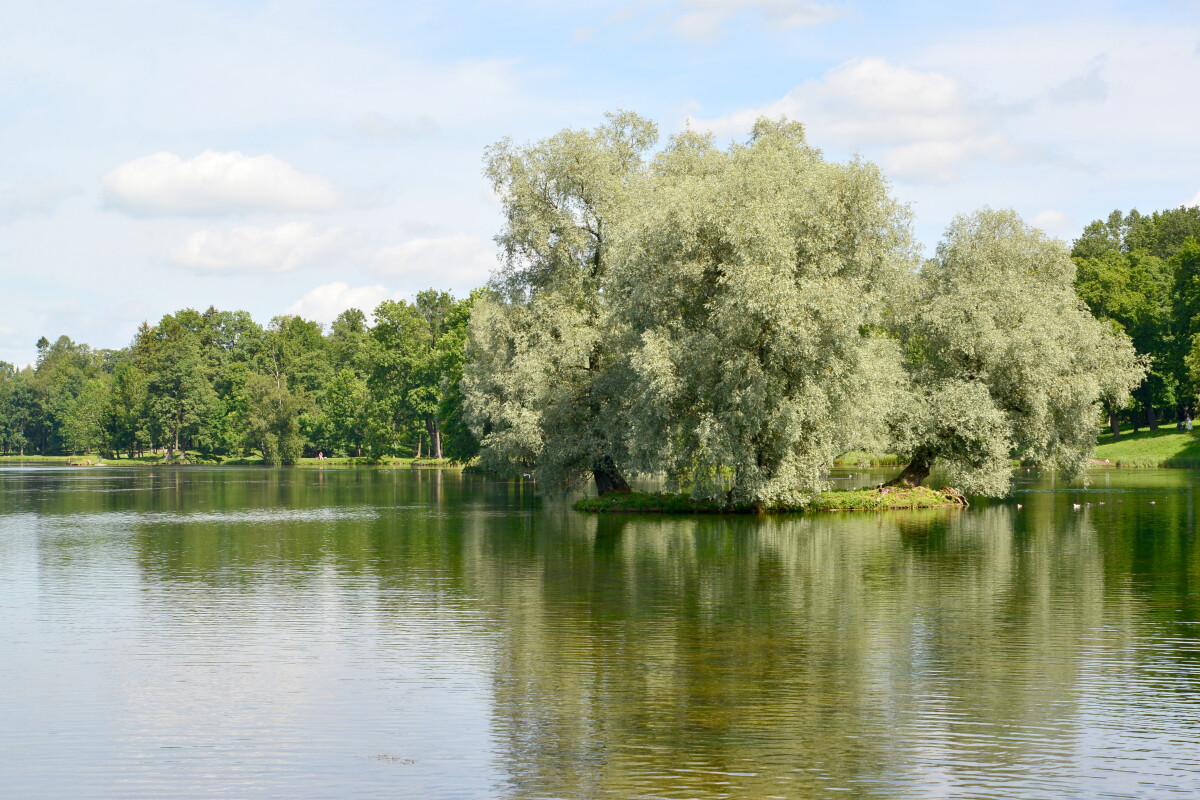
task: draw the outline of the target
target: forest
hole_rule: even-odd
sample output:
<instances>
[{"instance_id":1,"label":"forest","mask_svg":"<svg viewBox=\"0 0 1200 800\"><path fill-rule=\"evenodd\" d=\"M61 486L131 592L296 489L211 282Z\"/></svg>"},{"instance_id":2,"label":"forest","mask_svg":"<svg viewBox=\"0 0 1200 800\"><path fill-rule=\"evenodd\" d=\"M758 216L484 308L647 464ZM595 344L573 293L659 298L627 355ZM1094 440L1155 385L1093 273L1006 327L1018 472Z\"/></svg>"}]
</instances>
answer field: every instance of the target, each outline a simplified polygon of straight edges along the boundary
<instances>
[{"instance_id":1,"label":"forest","mask_svg":"<svg viewBox=\"0 0 1200 800\"><path fill-rule=\"evenodd\" d=\"M373 313L373 324L359 308L345 311L329 327L294 316L278 316L263 328L246 311L183 310L141 327L129 346L118 350L94 349L63 336L56 341L38 340L37 363L21 370L0 362L0 448L6 455L96 453L109 458L131 458L162 450L170 461L205 462L221 457L247 457L270 464L293 464L300 456L341 455L377 459L393 455L467 460L478 448L462 421L460 383L467 324L476 295L460 299L433 289L419 293L413 301L384 301Z\"/></svg>"},{"instance_id":2,"label":"forest","mask_svg":"<svg viewBox=\"0 0 1200 800\"><path fill-rule=\"evenodd\" d=\"M930 259L914 243L908 209L893 198L886 177L870 162L830 163L808 143L798 122L760 120L749 142L720 149L709 136L686 131L658 150L654 124L622 112L594 131L567 130L534 144L496 143L485 155L485 173L503 202L502 261L488 286L460 299L431 288L409 301L385 301L370 314L350 308L329 326L287 315L261 326L246 311L182 310L142 326L125 349L94 349L65 337L38 340L36 363L22 368L0 362L0 451L6 455L95 453L118 459L160 452L176 463L240 459L288 465L305 456L453 458L501 471L535 470L544 491L578 488L591 479L600 493L627 488L627 475L655 472L702 498L770 505L794 502L817 490L835 456L854 447L903 456L907 481L920 483L936 463L969 492L1003 494L1012 458L1077 472L1092 450L1102 407L1116 436L1122 424L1153 427L1191 413L1200 383L1200 208L1178 208L1147 214L1115 212L1088 225L1070 248L1027 225L1013 212L985 209L956 219Z\"/></svg>"},{"instance_id":3,"label":"forest","mask_svg":"<svg viewBox=\"0 0 1200 800\"><path fill-rule=\"evenodd\" d=\"M1136 351L1149 357L1149 373L1133 394L1133 401L1123 412L1108 406L1109 425L1117 437L1122 420L1136 431L1141 427L1156 429L1163 418L1172 424L1194 410L1200 388L1200 206L1167 209L1144 216L1134 209L1126 214L1114 210L1107 219L1092 221L1075 241L1070 253L1077 268L1075 284L1079 296L1094 315L1130 335Z\"/></svg>"}]
</instances>

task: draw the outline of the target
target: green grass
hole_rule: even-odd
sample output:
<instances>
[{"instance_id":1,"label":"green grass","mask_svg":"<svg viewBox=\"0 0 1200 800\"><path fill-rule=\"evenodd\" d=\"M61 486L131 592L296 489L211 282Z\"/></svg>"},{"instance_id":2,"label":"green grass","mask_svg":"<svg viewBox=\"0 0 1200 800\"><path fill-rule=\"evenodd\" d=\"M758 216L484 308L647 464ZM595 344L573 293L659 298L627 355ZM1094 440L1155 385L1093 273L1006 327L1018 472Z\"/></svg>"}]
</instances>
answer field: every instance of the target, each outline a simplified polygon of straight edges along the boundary
<instances>
[{"instance_id":1,"label":"green grass","mask_svg":"<svg viewBox=\"0 0 1200 800\"><path fill-rule=\"evenodd\" d=\"M90 459L94 465L101 460L98 455L68 456L45 456L36 454L22 456L16 455L0 456L0 464L56 465L65 465L79 463L85 463Z\"/></svg>"},{"instance_id":2,"label":"green grass","mask_svg":"<svg viewBox=\"0 0 1200 800\"><path fill-rule=\"evenodd\" d=\"M1110 431L1100 435L1094 458L1100 461L1106 461L1115 466L1128 467L1200 467L1200 431L1186 432L1177 432L1172 424L1153 432L1143 428L1136 435L1130 430L1122 430L1120 438L1114 441Z\"/></svg>"},{"instance_id":3,"label":"green grass","mask_svg":"<svg viewBox=\"0 0 1200 800\"><path fill-rule=\"evenodd\" d=\"M709 501L694 501L686 494L660 492L656 493L645 492L611 493L602 497L580 499L573 505L577 510L587 512L690 514L833 511L846 511L912 509L947 507L966 504L962 498L923 487L911 488L840 490L823 493L810 504L803 506L762 509L746 505L728 507Z\"/></svg>"},{"instance_id":4,"label":"green grass","mask_svg":"<svg viewBox=\"0 0 1200 800\"><path fill-rule=\"evenodd\" d=\"M408 467L412 468L431 467L448 467L457 466L451 459L413 458L387 458L379 460L374 460L364 457L346 457L317 459L308 457L299 459L295 466L309 468L325 468L334 467L338 468L355 467Z\"/></svg>"}]
</instances>

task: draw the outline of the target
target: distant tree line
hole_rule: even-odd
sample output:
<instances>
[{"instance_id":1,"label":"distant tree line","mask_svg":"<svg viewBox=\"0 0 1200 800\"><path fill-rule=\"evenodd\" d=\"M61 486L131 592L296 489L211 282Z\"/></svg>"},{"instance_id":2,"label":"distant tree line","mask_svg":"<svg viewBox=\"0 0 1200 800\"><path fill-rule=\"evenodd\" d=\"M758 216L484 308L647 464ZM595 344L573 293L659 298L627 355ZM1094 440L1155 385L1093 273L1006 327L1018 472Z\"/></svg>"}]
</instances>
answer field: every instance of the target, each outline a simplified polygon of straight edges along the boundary
<instances>
[{"instance_id":1,"label":"distant tree line","mask_svg":"<svg viewBox=\"0 0 1200 800\"><path fill-rule=\"evenodd\" d=\"M1108 403L1109 425L1117 436L1122 418L1136 430L1144 425L1154 430L1164 418L1172 423L1194 410L1200 385L1200 207L1185 207L1143 215L1134 209L1127 214L1114 210L1106 220L1092 221L1075 242L1071 253L1077 268L1076 289L1095 316L1129 335L1137 351L1149 357L1150 367L1146 380L1133 392L1134 402L1123 411Z\"/></svg>"},{"instance_id":2,"label":"distant tree line","mask_svg":"<svg viewBox=\"0 0 1200 800\"><path fill-rule=\"evenodd\" d=\"M478 446L463 422L460 386L468 318L477 295L462 299L431 289L417 294L415 302L385 301L374 310L374 324L357 308L342 313L329 328L296 316L279 316L263 328L246 311L184 310L163 317L156 325L142 324L128 348L100 351L61 336L55 343L39 340L36 363L21 370L0 361L0 451L7 455L99 453L111 458L164 450L167 457L260 456L269 464L291 464L303 455L400 456L470 459Z\"/></svg>"}]
</instances>

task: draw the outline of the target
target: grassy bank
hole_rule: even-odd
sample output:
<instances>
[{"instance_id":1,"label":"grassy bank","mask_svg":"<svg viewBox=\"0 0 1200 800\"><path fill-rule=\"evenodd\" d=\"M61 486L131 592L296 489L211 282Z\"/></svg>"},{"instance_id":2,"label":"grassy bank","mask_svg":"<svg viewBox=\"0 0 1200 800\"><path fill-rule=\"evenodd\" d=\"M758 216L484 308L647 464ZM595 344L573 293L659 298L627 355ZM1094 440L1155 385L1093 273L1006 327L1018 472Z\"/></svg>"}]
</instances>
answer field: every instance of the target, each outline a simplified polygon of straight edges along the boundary
<instances>
[{"instance_id":1,"label":"grassy bank","mask_svg":"<svg viewBox=\"0 0 1200 800\"><path fill-rule=\"evenodd\" d=\"M1130 430L1123 430L1119 439L1115 441L1110 431L1099 437L1095 456L1096 460L1123 467L1200 467L1200 431L1186 432L1177 432L1172 424L1169 428L1165 426L1154 432L1144 429L1135 434Z\"/></svg>"},{"instance_id":2,"label":"grassy bank","mask_svg":"<svg viewBox=\"0 0 1200 800\"><path fill-rule=\"evenodd\" d=\"M823 493L806 506L770 508L765 510L774 513L824 511L852 511L937 508L964 505L965 501L961 496L951 495L923 487L913 488L899 488L840 490ZM739 513L760 513L764 510L748 506L725 507L711 502L695 501L684 494L668 493L630 492L626 493L612 493L601 497L580 499L573 506L578 510L588 512L687 514Z\"/></svg>"},{"instance_id":3,"label":"grassy bank","mask_svg":"<svg viewBox=\"0 0 1200 800\"><path fill-rule=\"evenodd\" d=\"M78 464L85 464L89 459L94 465L101 461L97 455L69 456L53 456L31 455L19 456L11 455L9 456L0 456L0 465L7 464L37 466L64 466Z\"/></svg>"}]
</instances>

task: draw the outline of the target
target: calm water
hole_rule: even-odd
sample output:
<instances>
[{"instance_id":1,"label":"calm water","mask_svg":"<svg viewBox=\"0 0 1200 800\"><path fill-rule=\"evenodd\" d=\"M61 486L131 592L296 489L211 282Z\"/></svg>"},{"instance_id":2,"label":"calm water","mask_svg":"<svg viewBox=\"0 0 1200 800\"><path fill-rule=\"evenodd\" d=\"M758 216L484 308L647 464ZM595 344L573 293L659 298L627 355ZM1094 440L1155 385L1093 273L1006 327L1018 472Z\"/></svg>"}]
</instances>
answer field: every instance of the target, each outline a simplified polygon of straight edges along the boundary
<instances>
[{"instance_id":1,"label":"calm water","mask_svg":"<svg viewBox=\"0 0 1200 800\"><path fill-rule=\"evenodd\" d=\"M1014 499L955 511L775 518L592 518L532 497L529 488L446 472L193 469L159 471L107 469L0 469L0 797L43 797L570 797L1158 798L1200 796L1200 472L1118 471L1096 473L1091 488L1058 485L1024 472Z\"/></svg>"}]
</instances>

